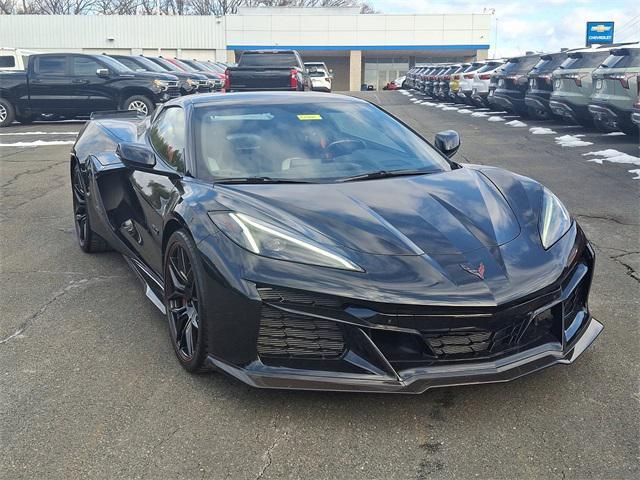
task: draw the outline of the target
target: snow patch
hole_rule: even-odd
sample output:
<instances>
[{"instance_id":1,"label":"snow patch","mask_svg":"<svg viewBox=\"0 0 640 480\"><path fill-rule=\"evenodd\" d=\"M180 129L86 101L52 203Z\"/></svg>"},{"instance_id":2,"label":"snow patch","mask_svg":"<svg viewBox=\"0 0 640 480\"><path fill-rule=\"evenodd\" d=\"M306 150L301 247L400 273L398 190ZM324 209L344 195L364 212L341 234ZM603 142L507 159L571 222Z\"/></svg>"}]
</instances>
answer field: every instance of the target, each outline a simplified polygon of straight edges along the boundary
<instances>
[{"instance_id":1,"label":"snow patch","mask_svg":"<svg viewBox=\"0 0 640 480\"><path fill-rule=\"evenodd\" d=\"M506 125L508 125L512 127L527 127L527 124L517 120L512 120L514 121L507 122Z\"/></svg>"},{"instance_id":2,"label":"snow patch","mask_svg":"<svg viewBox=\"0 0 640 480\"><path fill-rule=\"evenodd\" d=\"M466 109L467 108L462 108L458 110L458 113L464 113L462 114L472 113L472 110Z\"/></svg>"},{"instance_id":3,"label":"snow patch","mask_svg":"<svg viewBox=\"0 0 640 480\"><path fill-rule=\"evenodd\" d=\"M631 169L633 170L629 170L629 172L637 176L632 177L633 179L640 180L640 169Z\"/></svg>"},{"instance_id":4,"label":"snow patch","mask_svg":"<svg viewBox=\"0 0 640 480\"><path fill-rule=\"evenodd\" d=\"M539 135L557 134L557 132L549 128L543 127L533 127L529 129L530 134Z\"/></svg>"},{"instance_id":5,"label":"snow patch","mask_svg":"<svg viewBox=\"0 0 640 480\"><path fill-rule=\"evenodd\" d=\"M475 112L470 115L473 117L487 117L488 115L488 113L480 112Z\"/></svg>"},{"instance_id":6,"label":"snow patch","mask_svg":"<svg viewBox=\"0 0 640 480\"><path fill-rule=\"evenodd\" d=\"M616 131L605 134L604 136L622 136L627 135L624 132Z\"/></svg>"},{"instance_id":7,"label":"snow patch","mask_svg":"<svg viewBox=\"0 0 640 480\"><path fill-rule=\"evenodd\" d=\"M444 111L455 111L460 110L456 107L450 106L445 106L441 109Z\"/></svg>"},{"instance_id":8,"label":"snow patch","mask_svg":"<svg viewBox=\"0 0 640 480\"><path fill-rule=\"evenodd\" d=\"M499 115L509 113L506 111L489 111L488 113L491 115Z\"/></svg>"},{"instance_id":9,"label":"snow patch","mask_svg":"<svg viewBox=\"0 0 640 480\"><path fill-rule=\"evenodd\" d=\"M626 164L640 165L640 157L635 157L631 155L612 149L603 150L594 152L589 152L582 155L585 156L589 156L600 157L598 158L592 158L587 161L592 162L599 164L603 164L604 161L615 163Z\"/></svg>"},{"instance_id":10,"label":"snow patch","mask_svg":"<svg viewBox=\"0 0 640 480\"><path fill-rule=\"evenodd\" d=\"M579 137L583 137L585 135L563 135L565 136L556 137L555 142L559 145L563 147L576 147L592 145L594 143L581 140Z\"/></svg>"},{"instance_id":11,"label":"snow patch","mask_svg":"<svg viewBox=\"0 0 640 480\"><path fill-rule=\"evenodd\" d=\"M487 119L490 122L501 122L506 120L502 117L498 116L492 116Z\"/></svg>"},{"instance_id":12,"label":"snow patch","mask_svg":"<svg viewBox=\"0 0 640 480\"><path fill-rule=\"evenodd\" d=\"M26 142L4 143L0 143L0 147L25 147L40 146L57 145L61 145L74 144L75 142L74 140L68 141L49 141L38 140L31 142Z\"/></svg>"},{"instance_id":13,"label":"snow patch","mask_svg":"<svg viewBox=\"0 0 640 480\"><path fill-rule=\"evenodd\" d=\"M18 132L0 133L0 136L15 136L36 135L76 135L80 132L52 132L32 131L27 132Z\"/></svg>"}]
</instances>

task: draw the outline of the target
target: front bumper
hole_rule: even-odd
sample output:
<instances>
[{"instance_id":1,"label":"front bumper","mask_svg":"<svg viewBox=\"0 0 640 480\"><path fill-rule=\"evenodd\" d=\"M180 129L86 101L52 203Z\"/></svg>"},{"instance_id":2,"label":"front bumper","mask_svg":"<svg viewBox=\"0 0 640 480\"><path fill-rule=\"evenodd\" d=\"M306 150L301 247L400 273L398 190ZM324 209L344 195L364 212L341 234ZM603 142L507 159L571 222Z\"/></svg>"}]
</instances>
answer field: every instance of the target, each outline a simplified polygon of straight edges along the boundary
<instances>
[{"instance_id":1,"label":"front bumper","mask_svg":"<svg viewBox=\"0 0 640 480\"><path fill-rule=\"evenodd\" d=\"M591 345L603 329L603 325L592 317L579 338L568 351L564 352L559 344L548 344L490 362L417 368L397 372L393 374L368 375L304 370L267 366L258 360L245 368L239 368L213 356L208 356L208 362L211 366L227 373L252 386L262 388L390 393L422 393L431 388L486 383L506 382L557 364L571 364Z\"/></svg>"},{"instance_id":2,"label":"front bumper","mask_svg":"<svg viewBox=\"0 0 640 480\"><path fill-rule=\"evenodd\" d=\"M553 365L573 363L602 331L603 326L590 316L587 303L595 259L593 250L580 236L576 244L578 260L554 283L537 292L499 307L445 307L378 303L250 283L254 292L234 297L227 293L212 291L213 297L228 299L220 307L223 314L216 318L215 344L209 351L208 364L252 386L267 388L376 392L420 393L435 387L509 381Z\"/></svg>"},{"instance_id":3,"label":"front bumper","mask_svg":"<svg viewBox=\"0 0 640 480\"><path fill-rule=\"evenodd\" d=\"M512 112L519 112L525 109L525 105L524 98L519 95L513 95L512 91L498 88L494 91L493 100L495 104Z\"/></svg>"},{"instance_id":4,"label":"front bumper","mask_svg":"<svg viewBox=\"0 0 640 480\"><path fill-rule=\"evenodd\" d=\"M588 104L588 108L589 112L594 120L603 122L606 125L612 128L618 128L632 126L632 114L630 110L624 111L611 106L604 102L596 102Z\"/></svg>"},{"instance_id":5,"label":"front bumper","mask_svg":"<svg viewBox=\"0 0 640 480\"><path fill-rule=\"evenodd\" d=\"M549 106L553 114L578 122L581 120L590 120L591 116L587 107L588 106L576 105L569 102L552 96L549 102Z\"/></svg>"}]
</instances>

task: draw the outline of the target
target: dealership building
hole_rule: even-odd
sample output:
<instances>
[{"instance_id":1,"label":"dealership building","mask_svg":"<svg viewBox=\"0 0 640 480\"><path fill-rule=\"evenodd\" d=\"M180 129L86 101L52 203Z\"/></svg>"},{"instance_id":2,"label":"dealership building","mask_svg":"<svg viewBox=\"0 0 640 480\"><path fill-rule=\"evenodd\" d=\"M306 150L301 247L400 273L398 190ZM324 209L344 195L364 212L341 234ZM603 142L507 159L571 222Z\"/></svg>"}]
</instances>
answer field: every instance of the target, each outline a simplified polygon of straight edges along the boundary
<instances>
[{"instance_id":1,"label":"dealership building","mask_svg":"<svg viewBox=\"0 0 640 480\"><path fill-rule=\"evenodd\" d=\"M388 82L403 74L413 65L429 62L459 61L486 58L490 44L491 14L360 14L357 8L288 8L240 8L237 13L224 16L124 16L0 15L0 47L21 48L46 52L69 51L77 52L157 55L234 62L245 49L297 49L305 61L324 61L334 73L333 90L359 90L362 83L380 89Z\"/></svg>"}]
</instances>

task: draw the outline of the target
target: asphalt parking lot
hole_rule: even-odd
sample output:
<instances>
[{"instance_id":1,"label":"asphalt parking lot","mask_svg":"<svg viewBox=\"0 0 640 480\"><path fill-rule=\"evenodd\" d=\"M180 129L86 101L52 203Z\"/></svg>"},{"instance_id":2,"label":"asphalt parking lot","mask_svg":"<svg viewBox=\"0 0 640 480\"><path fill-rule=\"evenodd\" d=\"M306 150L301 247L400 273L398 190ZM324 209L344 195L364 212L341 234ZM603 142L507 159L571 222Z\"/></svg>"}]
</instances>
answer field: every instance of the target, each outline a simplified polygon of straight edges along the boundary
<instances>
[{"instance_id":1,"label":"asphalt parking lot","mask_svg":"<svg viewBox=\"0 0 640 480\"><path fill-rule=\"evenodd\" d=\"M597 250L597 268L590 303L592 312L606 327L593 346L573 366L558 366L510 383L438 389L416 396L254 390L220 374L189 375L181 369L172 352L165 320L144 295L139 281L118 254L85 255L75 244L68 171L68 151L81 122L18 125L0 130L1 233L0 400L0 479L106 478L191 479L359 478L364 479L515 479L607 479L638 478L640 433L639 351L640 273L640 179L640 166L595 159L627 159L640 156L638 140L622 135L608 135L554 122L538 122L466 107L423 104L424 98L395 92L369 92L358 94L382 105L430 139L440 130L456 129L463 141L456 160L504 167L542 182L561 198L581 224Z\"/></svg>"}]
</instances>

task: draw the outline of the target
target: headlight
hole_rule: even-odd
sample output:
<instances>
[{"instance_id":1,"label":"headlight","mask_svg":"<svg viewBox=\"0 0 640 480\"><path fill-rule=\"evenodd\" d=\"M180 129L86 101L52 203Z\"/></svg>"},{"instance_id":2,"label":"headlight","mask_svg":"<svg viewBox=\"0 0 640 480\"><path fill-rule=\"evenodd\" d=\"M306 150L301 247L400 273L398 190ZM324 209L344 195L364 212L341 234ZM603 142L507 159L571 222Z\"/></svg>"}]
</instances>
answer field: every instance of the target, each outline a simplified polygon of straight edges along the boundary
<instances>
[{"instance_id":1,"label":"headlight","mask_svg":"<svg viewBox=\"0 0 640 480\"><path fill-rule=\"evenodd\" d=\"M168 87L168 82L163 80L156 79L152 81L154 86L155 87L160 90L166 90Z\"/></svg>"},{"instance_id":2,"label":"headlight","mask_svg":"<svg viewBox=\"0 0 640 480\"><path fill-rule=\"evenodd\" d=\"M195 80L190 78L185 81L186 85L191 88L196 88L198 85L198 80Z\"/></svg>"},{"instance_id":3,"label":"headlight","mask_svg":"<svg viewBox=\"0 0 640 480\"><path fill-rule=\"evenodd\" d=\"M544 187L543 194L542 205L539 220L539 230L542 244L545 249L549 248L559 240L571 227L572 221L567 210L558 198L551 192Z\"/></svg>"},{"instance_id":4,"label":"headlight","mask_svg":"<svg viewBox=\"0 0 640 480\"><path fill-rule=\"evenodd\" d=\"M326 267L362 272L363 269L343 256L300 235L241 213L231 212L209 212L210 219L221 229L224 234L241 247L255 254L270 258Z\"/></svg>"}]
</instances>

